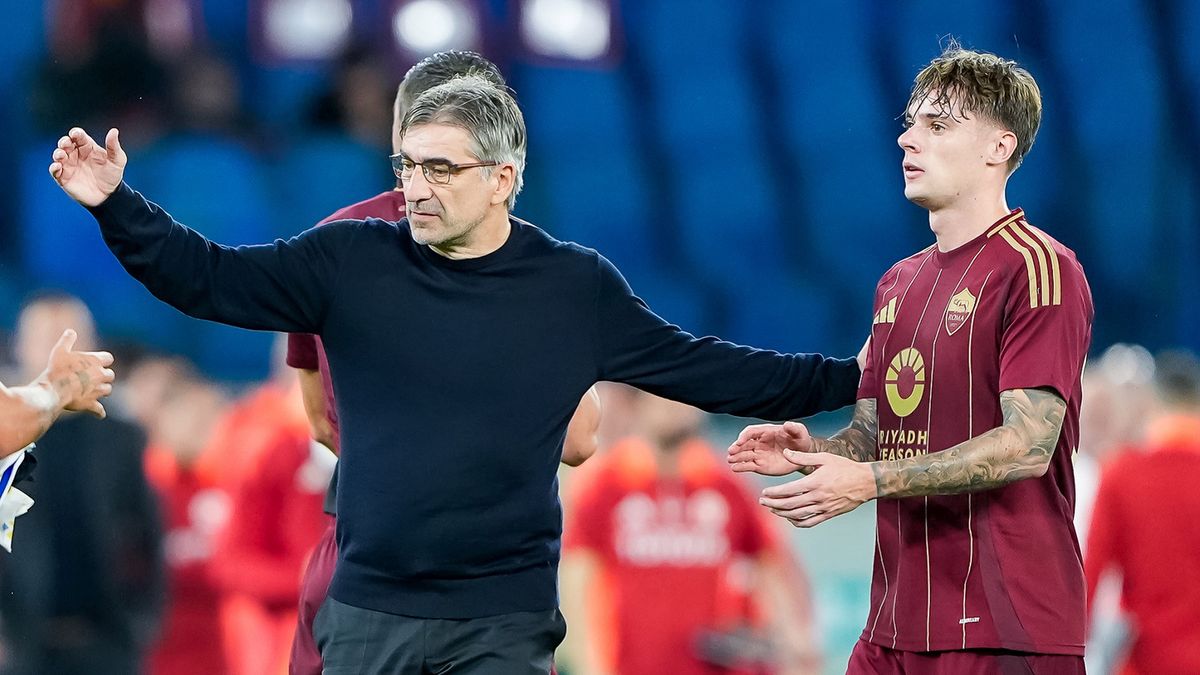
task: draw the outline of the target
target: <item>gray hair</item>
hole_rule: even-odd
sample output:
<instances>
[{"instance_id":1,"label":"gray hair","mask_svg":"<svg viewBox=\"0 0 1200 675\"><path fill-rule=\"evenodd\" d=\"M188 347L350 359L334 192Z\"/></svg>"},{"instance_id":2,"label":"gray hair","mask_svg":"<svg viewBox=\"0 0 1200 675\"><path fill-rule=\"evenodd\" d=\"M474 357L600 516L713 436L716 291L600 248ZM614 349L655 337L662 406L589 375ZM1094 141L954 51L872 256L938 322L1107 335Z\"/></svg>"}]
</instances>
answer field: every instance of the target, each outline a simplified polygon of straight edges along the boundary
<instances>
[{"instance_id":1,"label":"gray hair","mask_svg":"<svg viewBox=\"0 0 1200 675\"><path fill-rule=\"evenodd\" d=\"M518 194L523 186L523 171L525 167L527 139L524 117L510 91L480 77L468 75L456 78L427 90L416 99L401 121L400 132L401 138L413 126L428 124L444 124L464 129L471 138L471 151L479 160L513 164L515 168L514 186L506 202L507 209L511 212ZM492 167L483 167L485 177L491 176Z\"/></svg>"}]
</instances>

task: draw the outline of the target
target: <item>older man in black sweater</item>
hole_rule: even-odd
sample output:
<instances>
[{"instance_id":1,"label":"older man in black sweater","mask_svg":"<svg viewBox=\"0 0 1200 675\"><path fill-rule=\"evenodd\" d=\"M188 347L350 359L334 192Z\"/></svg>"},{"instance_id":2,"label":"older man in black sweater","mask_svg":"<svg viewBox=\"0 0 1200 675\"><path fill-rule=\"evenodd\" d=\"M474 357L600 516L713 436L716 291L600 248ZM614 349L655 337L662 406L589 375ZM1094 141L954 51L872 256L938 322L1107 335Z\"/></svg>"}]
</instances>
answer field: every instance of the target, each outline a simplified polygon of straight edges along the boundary
<instances>
[{"instance_id":1,"label":"older man in black sweater","mask_svg":"<svg viewBox=\"0 0 1200 675\"><path fill-rule=\"evenodd\" d=\"M107 243L126 269L156 296L192 316L254 329L320 334L331 365L342 427L338 538L341 556L330 594L317 619L316 632L327 671L335 673L545 673L565 630L555 596L562 519L555 476L567 424L581 396L596 381L620 381L713 412L784 420L853 403L860 373L855 361L756 350L711 338L696 338L656 316L632 292L617 270L596 251L554 239L540 229L509 216L522 180L526 139L522 115L510 94L478 78L461 78L429 90L417 100L403 120L401 152L391 158L405 189L408 219L335 222L269 245L230 248L215 244L183 226L121 182L126 159L114 129L100 146L78 127L59 140L49 171L67 193L93 211Z\"/></svg>"}]
</instances>

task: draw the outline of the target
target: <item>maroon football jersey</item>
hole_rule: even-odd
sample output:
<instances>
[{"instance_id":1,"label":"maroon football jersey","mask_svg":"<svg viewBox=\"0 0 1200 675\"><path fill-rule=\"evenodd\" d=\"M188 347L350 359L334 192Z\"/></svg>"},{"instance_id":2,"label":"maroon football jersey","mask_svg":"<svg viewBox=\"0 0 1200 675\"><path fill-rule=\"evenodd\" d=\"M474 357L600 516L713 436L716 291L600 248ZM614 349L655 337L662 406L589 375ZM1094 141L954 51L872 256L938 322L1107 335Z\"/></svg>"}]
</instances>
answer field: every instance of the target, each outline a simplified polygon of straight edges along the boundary
<instances>
[{"instance_id":1,"label":"maroon football jersey","mask_svg":"<svg viewBox=\"0 0 1200 675\"><path fill-rule=\"evenodd\" d=\"M323 347L317 336L306 334L291 334L288 338L287 362L290 367L320 371L326 398L326 415L333 431L334 438L337 439L339 427L331 377ZM321 221L319 225L338 220L376 218L392 221L398 221L406 216L406 204L403 192L398 190L390 190L371 198L340 209Z\"/></svg>"},{"instance_id":2,"label":"maroon football jersey","mask_svg":"<svg viewBox=\"0 0 1200 675\"><path fill-rule=\"evenodd\" d=\"M1072 523L1075 495L1072 456L1077 444L1081 372L1091 337L1093 306L1085 275L1073 252L1028 223L1017 209L972 241L946 253L933 246L898 263L883 276L876 290L872 339L859 397L878 400L878 460L892 460L942 451L1002 425L1001 391L1034 388L1051 389L1069 403L1062 429L1048 473L992 490L956 495L878 500L876 553L870 608L863 636L868 642L895 649L917 651L998 648L1042 653L1083 654L1085 635L1084 578L1078 541Z\"/></svg>"}]
</instances>

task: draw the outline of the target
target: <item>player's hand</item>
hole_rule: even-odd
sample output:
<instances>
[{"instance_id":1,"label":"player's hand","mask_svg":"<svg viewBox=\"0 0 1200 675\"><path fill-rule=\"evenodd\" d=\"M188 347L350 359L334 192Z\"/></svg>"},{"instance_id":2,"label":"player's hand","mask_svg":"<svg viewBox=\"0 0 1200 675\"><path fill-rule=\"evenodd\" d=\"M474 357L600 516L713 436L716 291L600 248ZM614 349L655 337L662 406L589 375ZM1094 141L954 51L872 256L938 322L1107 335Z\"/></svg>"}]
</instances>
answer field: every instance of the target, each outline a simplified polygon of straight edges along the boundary
<instances>
[{"instance_id":1,"label":"player's hand","mask_svg":"<svg viewBox=\"0 0 1200 675\"><path fill-rule=\"evenodd\" d=\"M727 461L735 472L751 472L772 476L782 476L798 471L798 466L787 458L783 451L791 449L802 453L813 451L813 440L804 424L793 422L787 422L782 425L769 424L748 426L740 434L738 438L728 449Z\"/></svg>"},{"instance_id":2,"label":"player's hand","mask_svg":"<svg viewBox=\"0 0 1200 675\"><path fill-rule=\"evenodd\" d=\"M63 409L73 411L87 411L101 418L107 414L99 399L111 393L115 374L109 367L113 362L113 356L107 352L84 352L72 351L77 337L74 330L66 330L51 351L47 368L42 377L59 396L60 405Z\"/></svg>"},{"instance_id":3,"label":"player's hand","mask_svg":"<svg viewBox=\"0 0 1200 675\"><path fill-rule=\"evenodd\" d=\"M85 206L94 207L102 203L120 185L128 157L119 144L119 133L116 128L109 130L103 146L99 145L82 128L74 127L64 136L60 138L54 151L49 169L50 174L68 195Z\"/></svg>"},{"instance_id":4,"label":"player's hand","mask_svg":"<svg viewBox=\"0 0 1200 675\"><path fill-rule=\"evenodd\" d=\"M798 527L808 528L854 509L877 496L874 473L869 463L863 463L829 453L805 453L787 452L787 459L808 475L792 482L764 489L760 503Z\"/></svg>"}]
</instances>

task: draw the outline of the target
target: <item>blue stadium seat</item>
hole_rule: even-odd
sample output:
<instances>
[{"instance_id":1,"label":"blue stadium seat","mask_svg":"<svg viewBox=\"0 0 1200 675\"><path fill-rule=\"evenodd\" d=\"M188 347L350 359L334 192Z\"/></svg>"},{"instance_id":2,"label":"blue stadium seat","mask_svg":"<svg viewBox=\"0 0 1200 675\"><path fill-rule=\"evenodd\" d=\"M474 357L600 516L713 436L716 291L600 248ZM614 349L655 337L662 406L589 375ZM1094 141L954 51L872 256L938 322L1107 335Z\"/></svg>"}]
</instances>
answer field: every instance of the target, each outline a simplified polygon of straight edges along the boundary
<instances>
[{"instance_id":1,"label":"blue stadium seat","mask_svg":"<svg viewBox=\"0 0 1200 675\"><path fill-rule=\"evenodd\" d=\"M1022 26L1013 20L1017 10L1014 3L990 2L986 0L965 0L949 3L932 0L913 0L894 5L895 16L886 34L894 41L896 54L895 65L903 69L907 83L922 67L939 54L947 37L956 38L966 48L993 52L1008 58L1021 61L1023 56L1019 32L1014 36L1014 29Z\"/></svg>"},{"instance_id":2,"label":"blue stadium seat","mask_svg":"<svg viewBox=\"0 0 1200 675\"><path fill-rule=\"evenodd\" d=\"M640 148L633 120L635 108L622 75L617 71L550 68L522 65L516 69L513 80L525 113L531 139L527 183L539 198L518 200L518 212L526 214L557 237L597 249L624 270L634 267L647 268L663 257L655 214L651 209L650 180L644 150Z\"/></svg>"},{"instance_id":3,"label":"blue stadium seat","mask_svg":"<svg viewBox=\"0 0 1200 675\"><path fill-rule=\"evenodd\" d=\"M66 196L47 174L47 148L53 147L53 139L33 144L24 155L19 180L20 185L19 216L22 238L22 259L27 275L28 291L40 288L57 288L77 295L91 307L103 335L110 337L130 337L164 347L182 336L185 317L156 299L124 271L105 245L94 220L88 212ZM138 184L131 175L131 184Z\"/></svg>"},{"instance_id":4,"label":"blue stadium seat","mask_svg":"<svg viewBox=\"0 0 1200 675\"><path fill-rule=\"evenodd\" d=\"M161 205L179 221L218 243L232 245L268 242L280 231L294 232L304 228L286 222L277 197L270 193L265 167L259 158L238 142L227 138L204 135L183 135L166 138L148 151L139 160L142 176L134 187L143 191L149 199Z\"/></svg>"},{"instance_id":5,"label":"blue stadium seat","mask_svg":"<svg viewBox=\"0 0 1200 675\"><path fill-rule=\"evenodd\" d=\"M1157 206L1157 179L1165 139L1160 124L1164 117L1164 85L1154 46L1158 40L1150 24L1149 7L1135 0L1115 0L1098 4L1084 0L1067 0L1044 4L1046 26L1055 37L1047 43L1058 66L1079 154L1077 168L1088 192L1063 196L1080 206L1077 217L1084 221L1092 237L1094 260L1088 270L1117 287L1134 288L1143 282L1144 272L1160 258L1154 246L1161 214Z\"/></svg>"},{"instance_id":6,"label":"blue stadium seat","mask_svg":"<svg viewBox=\"0 0 1200 675\"><path fill-rule=\"evenodd\" d=\"M729 327L721 332L721 336L738 343L789 353L814 351L826 353L840 340L834 337L840 334L838 310L826 284L807 284L789 275L769 274L747 278L743 284L725 289L728 306Z\"/></svg>"},{"instance_id":7,"label":"blue stadium seat","mask_svg":"<svg viewBox=\"0 0 1200 675\"><path fill-rule=\"evenodd\" d=\"M395 179L385 151L365 146L345 137L334 135L301 136L270 166L275 190L281 198L279 211L274 220L273 236L287 238L309 228L342 207L369 198L395 186Z\"/></svg>"},{"instance_id":8,"label":"blue stadium seat","mask_svg":"<svg viewBox=\"0 0 1200 675\"><path fill-rule=\"evenodd\" d=\"M1174 11L1170 27L1173 31L1173 37L1179 61L1178 65L1183 81L1176 88L1176 92L1185 98L1195 127L1195 119L1200 118L1200 48L1197 44L1195 37L1200 34L1200 3L1190 0L1177 0L1173 4ZM1193 135L1200 134L1200 130L1193 129Z\"/></svg>"},{"instance_id":9,"label":"blue stadium seat","mask_svg":"<svg viewBox=\"0 0 1200 675\"><path fill-rule=\"evenodd\" d=\"M636 133L633 116L637 111L626 81L619 71L554 68L520 65L515 70L511 81L523 109L533 147L580 143L588 145L629 142Z\"/></svg>"},{"instance_id":10,"label":"blue stadium seat","mask_svg":"<svg viewBox=\"0 0 1200 675\"><path fill-rule=\"evenodd\" d=\"M811 245L800 258L824 265L842 285L860 289L857 297L868 303L874 282L893 262L922 247L929 234L915 226L911 208L904 200L900 149L896 143L904 100L886 101L869 52L846 36L868 34L872 25L865 7L856 3L823 3L819 13L808 3L780 2L771 3L766 41L780 97L783 147L777 148L796 169L800 180L788 193L787 221L805 229L804 238Z\"/></svg>"},{"instance_id":11,"label":"blue stadium seat","mask_svg":"<svg viewBox=\"0 0 1200 675\"><path fill-rule=\"evenodd\" d=\"M732 59L737 59L745 52L748 23L752 6L725 0L690 0L686 4L667 2L626 2L621 4L621 15L628 39L640 58L645 59L649 68L669 77L673 74L690 76L708 68L725 66Z\"/></svg>"},{"instance_id":12,"label":"blue stadium seat","mask_svg":"<svg viewBox=\"0 0 1200 675\"><path fill-rule=\"evenodd\" d=\"M679 221L679 245L690 268L704 281L719 286L733 286L744 282L745 278L778 272L783 269L788 256L781 233L778 209L779 200L770 181L765 179L764 166L759 159L761 148L747 148L746 155L731 155L724 161L708 158L698 162L679 157L673 160L676 165L671 199Z\"/></svg>"}]
</instances>

